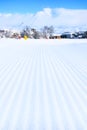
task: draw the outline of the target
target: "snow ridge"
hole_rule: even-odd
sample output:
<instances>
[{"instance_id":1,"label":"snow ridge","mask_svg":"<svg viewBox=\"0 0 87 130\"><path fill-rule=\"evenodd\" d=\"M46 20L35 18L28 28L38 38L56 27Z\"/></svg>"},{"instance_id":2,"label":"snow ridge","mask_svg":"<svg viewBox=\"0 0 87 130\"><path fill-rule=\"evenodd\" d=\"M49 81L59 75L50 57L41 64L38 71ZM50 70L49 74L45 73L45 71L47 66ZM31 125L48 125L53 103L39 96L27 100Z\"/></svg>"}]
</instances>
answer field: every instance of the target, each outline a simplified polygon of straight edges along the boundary
<instances>
[{"instance_id":1,"label":"snow ridge","mask_svg":"<svg viewBox=\"0 0 87 130\"><path fill-rule=\"evenodd\" d=\"M23 41L25 40L12 41L8 40L8 42L3 44L3 41L0 41L0 130L57 130L86 130L87 128L87 71L87 54L87 45L83 39L83 44L74 44L78 41L71 41L72 44L67 44L66 45L67 41L56 40L52 41L48 40L33 40ZM9 42L13 42L12 44Z\"/></svg>"}]
</instances>

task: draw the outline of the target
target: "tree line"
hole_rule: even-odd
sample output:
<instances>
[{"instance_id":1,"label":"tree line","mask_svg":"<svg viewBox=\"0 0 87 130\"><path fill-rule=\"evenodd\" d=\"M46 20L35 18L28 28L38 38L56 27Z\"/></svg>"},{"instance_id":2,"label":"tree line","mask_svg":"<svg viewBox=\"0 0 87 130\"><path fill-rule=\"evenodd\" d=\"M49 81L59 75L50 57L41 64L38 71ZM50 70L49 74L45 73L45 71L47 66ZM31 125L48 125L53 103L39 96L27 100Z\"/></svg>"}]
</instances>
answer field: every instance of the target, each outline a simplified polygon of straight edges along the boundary
<instances>
[{"instance_id":1,"label":"tree line","mask_svg":"<svg viewBox=\"0 0 87 130\"><path fill-rule=\"evenodd\" d=\"M29 38L39 39L40 38L48 38L53 35L54 31L54 27L52 26L47 27L49 26L45 26L39 30L39 31L34 28L32 28L28 26L26 26L21 32L21 36L24 37L25 35Z\"/></svg>"}]
</instances>

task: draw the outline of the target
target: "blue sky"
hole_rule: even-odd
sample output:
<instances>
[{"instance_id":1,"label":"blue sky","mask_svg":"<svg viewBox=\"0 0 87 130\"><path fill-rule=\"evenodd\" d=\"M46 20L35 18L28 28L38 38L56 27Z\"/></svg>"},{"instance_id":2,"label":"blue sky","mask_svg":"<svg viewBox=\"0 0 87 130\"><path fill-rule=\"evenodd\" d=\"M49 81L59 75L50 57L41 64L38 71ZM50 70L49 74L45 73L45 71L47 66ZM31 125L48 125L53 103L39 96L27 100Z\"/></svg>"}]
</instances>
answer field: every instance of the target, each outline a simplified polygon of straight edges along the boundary
<instances>
[{"instance_id":1,"label":"blue sky","mask_svg":"<svg viewBox=\"0 0 87 130\"><path fill-rule=\"evenodd\" d=\"M42 10L44 8L60 8L75 9L87 9L87 0L1 0L0 3L0 13L36 13L38 11Z\"/></svg>"},{"instance_id":2,"label":"blue sky","mask_svg":"<svg viewBox=\"0 0 87 130\"><path fill-rule=\"evenodd\" d=\"M74 29L78 26L81 28L85 27L86 31L87 29L87 0L29 0L1 0L0 3L0 28L16 28L20 25L23 27L27 25L30 26L35 27L39 27L39 28L46 25L50 26L51 25L56 26L60 28L60 25L64 30L65 26L67 26L71 27L75 26ZM67 27L66 29L68 29Z\"/></svg>"}]
</instances>

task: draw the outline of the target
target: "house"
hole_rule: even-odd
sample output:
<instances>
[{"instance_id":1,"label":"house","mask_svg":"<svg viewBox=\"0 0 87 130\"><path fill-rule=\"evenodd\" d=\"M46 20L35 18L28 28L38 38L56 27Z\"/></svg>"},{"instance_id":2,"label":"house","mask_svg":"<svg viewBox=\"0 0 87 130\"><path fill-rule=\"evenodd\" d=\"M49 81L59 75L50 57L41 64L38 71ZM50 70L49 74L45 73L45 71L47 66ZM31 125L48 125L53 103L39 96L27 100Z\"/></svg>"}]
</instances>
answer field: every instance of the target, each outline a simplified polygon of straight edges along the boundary
<instances>
[{"instance_id":1,"label":"house","mask_svg":"<svg viewBox=\"0 0 87 130\"><path fill-rule=\"evenodd\" d=\"M53 34L53 35L48 38L50 39L60 39L61 38L61 34Z\"/></svg>"},{"instance_id":2,"label":"house","mask_svg":"<svg viewBox=\"0 0 87 130\"><path fill-rule=\"evenodd\" d=\"M70 32L65 32L61 34L61 38L74 38L74 34Z\"/></svg>"}]
</instances>

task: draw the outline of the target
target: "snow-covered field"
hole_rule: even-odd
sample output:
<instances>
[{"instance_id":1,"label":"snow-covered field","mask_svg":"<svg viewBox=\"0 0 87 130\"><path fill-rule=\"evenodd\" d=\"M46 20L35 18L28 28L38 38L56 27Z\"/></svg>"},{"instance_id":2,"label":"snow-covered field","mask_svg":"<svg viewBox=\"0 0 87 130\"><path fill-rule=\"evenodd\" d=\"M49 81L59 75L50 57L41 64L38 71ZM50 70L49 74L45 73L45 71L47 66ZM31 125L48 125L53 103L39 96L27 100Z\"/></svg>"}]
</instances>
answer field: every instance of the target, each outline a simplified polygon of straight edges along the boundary
<instances>
[{"instance_id":1,"label":"snow-covered field","mask_svg":"<svg viewBox=\"0 0 87 130\"><path fill-rule=\"evenodd\" d=\"M82 40L78 39L66 40L36 40L33 39L25 40L0 39L0 130L87 130L87 39Z\"/></svg>"}]
</instances>

